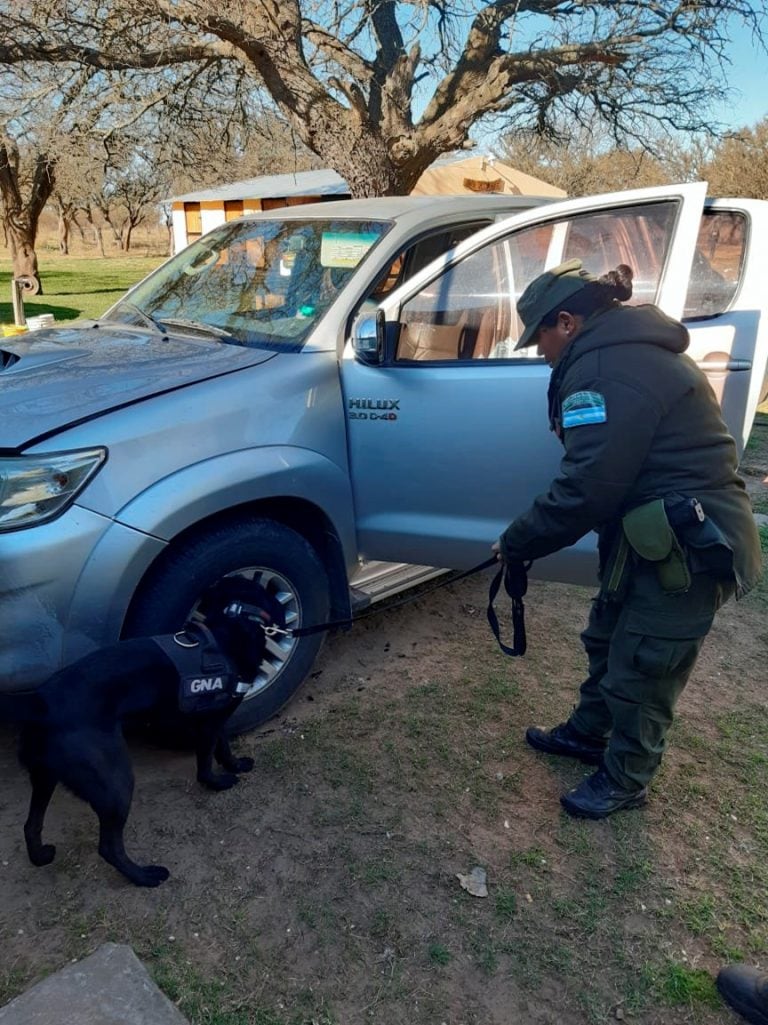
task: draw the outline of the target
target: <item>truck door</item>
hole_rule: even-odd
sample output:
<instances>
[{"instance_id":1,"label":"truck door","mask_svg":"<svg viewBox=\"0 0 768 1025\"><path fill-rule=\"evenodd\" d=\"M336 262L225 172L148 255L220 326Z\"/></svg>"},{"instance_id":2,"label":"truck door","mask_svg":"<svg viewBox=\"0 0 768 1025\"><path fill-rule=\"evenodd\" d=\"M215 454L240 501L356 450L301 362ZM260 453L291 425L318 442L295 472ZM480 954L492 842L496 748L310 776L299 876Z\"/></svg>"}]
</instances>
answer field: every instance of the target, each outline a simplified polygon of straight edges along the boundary
<instances>
[{"instance_id":1,"label":"truck door","mask_svg":"<svg viewBox=\"0 0 768 1025\"><path fill-rule=\"evenodd\" d=\"M368 365L357 358L349 341L341 365L360 553L367 559L464 569L488 558L490 544L553 478L560 460L561 446L548 429L546 394L550 368L530 350L513 351L519 332L514 301L533 277L571 255L580 256L589 270L600 275L623 261L635 269L636 302L655 301L673 316L682 316L706 190L702 183L566 201L519 214L472 236L389 296L381 305L387 319L402 324L392 365ZM594 560L594 538L589 538L537 565L540 575L584 581Z\"/></svg>"},{"instance_id":2,"label":"truck door","mask_svg":"<svg viewBox=\"0 0 768 1025\"><path fill-rule=\"evenodd\" d=\"M706 374L721 404L725 420L741 452L748 439L757 406L765 397L768 387L766 368L768 353L768 319L765 315L766 295L764 256L764 240L768 231L768 202L724 199L708 202L701 222L684 310L684 319L691 336L689 352Z\"/></svg>"}]
</instances>

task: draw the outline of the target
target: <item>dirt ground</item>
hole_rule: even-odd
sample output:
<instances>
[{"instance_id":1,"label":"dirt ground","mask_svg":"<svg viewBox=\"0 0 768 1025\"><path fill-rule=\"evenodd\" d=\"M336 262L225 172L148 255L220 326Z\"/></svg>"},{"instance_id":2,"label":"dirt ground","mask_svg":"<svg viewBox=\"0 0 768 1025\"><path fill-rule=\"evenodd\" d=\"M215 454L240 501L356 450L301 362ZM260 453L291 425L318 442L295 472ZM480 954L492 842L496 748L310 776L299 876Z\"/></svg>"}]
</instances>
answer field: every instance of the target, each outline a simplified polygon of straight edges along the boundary
<instances>
[{"instance_id":1,"label":"dirt ground","mask_svg":"<svg viewBox=\"0 0 768 1025\"><path fill-rule=\"evenodd\" d=\"M132 888L96 855L96 824L90 810L60 790L49 812L45 838L59 847L54 864L38 870L27 861L22 834L29 784L15 761L12 731L0 731L0 1004L42 976L110 941L130 943L191 1021L214 1025L575 1025L622 1020L648 1025L731 1022L711 985L720 964L737 957L765 966L768 947L768 712L767 707L768 587L722 610L681 702L667 757L647 808L598 823L572 821L561 812L557 796L587 770L568 761L538 756L522 742L526 724L560 722L567 714L584 667L579 641L591 594L586 589L533 582L527 600L529 654L517 661L498 654L485 621L487 577L451 585L404 608L383 612L327 642L309 682L282 715L236 745L257 759L257 769L230 792L212 795L195 785L191 755L135 744L136 794L126 840L138 859L167 864L172 878L155 891ZM745 460L756 507L768 498L768 425L761 423ZM458 881L476 865L487 871L489 897L472 897Z\"/></svg>"}]
</instances>

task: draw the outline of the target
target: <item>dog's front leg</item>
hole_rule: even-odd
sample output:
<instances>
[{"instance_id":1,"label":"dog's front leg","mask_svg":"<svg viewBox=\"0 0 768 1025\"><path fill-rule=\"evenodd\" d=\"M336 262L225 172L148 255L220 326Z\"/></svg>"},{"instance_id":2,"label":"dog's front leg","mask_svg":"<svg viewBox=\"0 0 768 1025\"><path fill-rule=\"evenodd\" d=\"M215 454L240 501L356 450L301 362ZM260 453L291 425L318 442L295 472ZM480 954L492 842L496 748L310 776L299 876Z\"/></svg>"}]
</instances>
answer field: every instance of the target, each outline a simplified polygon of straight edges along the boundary
<instances>
[{"instance_id":1,"label":"dog's front leg","mask_svg":"<svg viewBox=\"0 0 768 1025\"><path fill-rule=\"evenodd\" d=\"M225 769L231 772L238 773L250 772L254 767L254 759L246 756L242 757L235 756L231 749L228 738L223 733L219 733L215 745L215 757L218 763Z\"/></svg>"},{"instance_id":2,"label":"dog's front leg","mask_svg":"<svg viewBox=\"0 0 768 1025\"><path fill-rule=\"evenodd\" d=\"M198 726L196 750L197 768L197 780L203 785L212 790L224 790L230 788L240 781L238 776L232 771L220 773L215 772L213 768L213 759L219 735L219 725Z\"/></svg>"}]
</instances>

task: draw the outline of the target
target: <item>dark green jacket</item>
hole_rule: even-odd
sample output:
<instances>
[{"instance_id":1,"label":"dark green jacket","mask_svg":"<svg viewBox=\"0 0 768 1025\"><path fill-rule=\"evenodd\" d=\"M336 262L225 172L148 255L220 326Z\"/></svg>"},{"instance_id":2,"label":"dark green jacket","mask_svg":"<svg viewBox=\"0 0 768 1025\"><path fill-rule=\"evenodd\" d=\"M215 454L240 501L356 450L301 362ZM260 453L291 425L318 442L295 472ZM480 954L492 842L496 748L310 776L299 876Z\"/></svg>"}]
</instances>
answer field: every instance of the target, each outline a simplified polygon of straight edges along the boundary
<instances>
[{"instance_id":1,"label":"dark green jacket","mask_svg":"<svg viewBox=\"0 0 768 1025\"><path fill-rule=\"evenodd\" d=\"M509 559L537 559L574 543L592 529L608 535L625 512L648 501L677 493L698 498L706 514L718 525L734 552L734 571L738 596L747 592L761 576L761 558L759 538L745 486L737 473L736 447L724 424L716 398L702 371L684 352L690 340L686 328L653 306L618 306L590 318L555 366L550 387L550 418L566 449L558 475L548 490L508 527L501 538L502 554Z\"/></svg>"}]
</instances>

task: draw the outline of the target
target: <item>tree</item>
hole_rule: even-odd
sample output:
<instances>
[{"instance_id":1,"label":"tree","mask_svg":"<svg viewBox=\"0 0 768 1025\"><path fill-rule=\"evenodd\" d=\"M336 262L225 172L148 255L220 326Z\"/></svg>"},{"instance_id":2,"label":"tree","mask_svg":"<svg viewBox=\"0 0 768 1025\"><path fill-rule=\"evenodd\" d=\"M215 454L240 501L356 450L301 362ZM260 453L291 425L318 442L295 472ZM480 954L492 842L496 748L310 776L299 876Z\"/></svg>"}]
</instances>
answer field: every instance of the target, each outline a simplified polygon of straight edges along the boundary
<instances>
[{"instance_id":1,"label":"tree","mask_svg":"<svg viewBox=\"0 0 768 1025\"><path fill-rule=\"evenodd\" d=\"M654 186L681 179L670 172L669 167L647 146L616 147L609 136L599 133L597 137L587 132L575 132L563 141L537 137L506 137L500 147L503 159L525 173L541 178L561 188L570 196L583 196L619 190ZM667 140L667 153L671 144Z\"/></svg>"},{"instance_id":2,"label":"tree","mask_svg":"<svg viewBox=\"0 0 768 1025\"><path fill-rule=\"evenodd\" d=\"M55 163L46 152L31 150L23 154L13 138L6 134L0 137L0 211L13 264L14 277L23 279L29 291L35 294L41 290L35 244L39 217L53 190L55 179Z\"/></svg>"},{"instance_id":3,"label":"tree","mask_svg":"<svg viewBox=\"0 0 768 1025\"><path fill-rule=\"evenodd\" d=\"M311 154L300 152L282 120L257 116L257 108L244 97L224 96L214 80L198 73L190 76L177 96L178 80L129 79L123 76L108 84L90 68L27 64L0 69L0 119L13 124L15 138L7 137L4 165L8 203L0 189L0 215L6 239L14 248L15 274L33 274L39 284L34 246L39 216L48 197L58 214L60 250L67 253L70 230L81 213L91 228L100 251L104 256L103 226L107 224L120 248L130 247L132 231L156 204L173 194L213 182L262 173L280 163L303 168L311 165ZM50 196L44 195L29 168L33 156L49 173ZM31 202L32 188L42 202ZM12 231L8 223L7 210L15 223Z\"/></svg>"},{"instance_id":4,"label":"tree","mask_svg":"<svg viewBox=\"0 0 768 1025\"><path fill-rule=\"evenodd\" d=\"M0 139L0 215L13 262L14 276L24 279L29 290L35 293L42 290L35 246L40 215L53 194L58 176L59 157L72 143L71 132L77 129L68 118L68 107L87 87L93 76L90 69L75 67L64 76L51 66L44 66L31 77L25 68L0 68ZM28 110L34 111L34 118L30 120Z\"/></svg>"},{"instance_id":5,"label":"tree","mask_svg":"<svg viewBox=\"0 0 768 1025\"><path fill-rule=\"evenodd\" d=\"M77 219L78 214L87 214L89 196L96 183L102 181L104 176L104 157L94 141L76 132L49 138L47 146L50 158L54 160L56 165L55 184L49 203L57 214L58 226L59 250L62 255L68 255L71 231L74 226L83 234L82 228Z\"/></svg>"},{"instance_id":6,"label":"tree","mask_svg":"<svg viewBox=\"0 0 768 1025\"><path fill-rule=\"evenodd\" d=\"M100 89L112 88L120 103L129 95L147 108L164 102L190 113L202 97L229 96L233 120L242 106L260 100L280 114L307 148L345 177L354 196L408 192L437 155L471 145L472 126L491 117L517 130L527 127L546 133L564 117L574 123L599 118L618 139L642 138L653 122L684 131L711 129L707 103L724 92L722 70L729 23L736 18L760 32L767 4L736 0L471 0L461 6L438 0L253 0L75 0L37 0L29 4L0 0L5 36L0 45L0 64L29 67L55 64L89 69Z\"/></svg>"},{"instance_id":7,"label":"tree","mask_svg":"<svg viewBox=\"0 0 768 1025\"><path fill-rule=\"evenodd\" d=\"M715 148L710 159L705 163L704 175L709 183L711 193L716 196L742 196L768 200L768 118L764 118L752 128L745 127L726 136Z\"/></svg>"}]
</instances>

